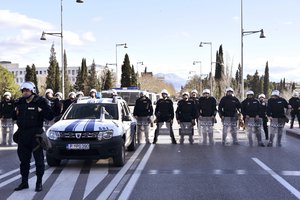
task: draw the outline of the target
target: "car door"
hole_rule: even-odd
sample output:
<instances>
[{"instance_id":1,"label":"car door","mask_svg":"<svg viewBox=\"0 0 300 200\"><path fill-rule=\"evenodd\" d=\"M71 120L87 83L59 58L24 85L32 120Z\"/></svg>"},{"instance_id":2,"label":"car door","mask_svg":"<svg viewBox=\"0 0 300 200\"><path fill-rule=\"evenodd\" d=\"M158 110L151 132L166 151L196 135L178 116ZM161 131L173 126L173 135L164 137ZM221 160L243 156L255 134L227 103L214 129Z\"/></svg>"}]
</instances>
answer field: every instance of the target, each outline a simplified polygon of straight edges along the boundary
<instances>
[{"instance_id":1,"label":"car door","mask_svg":"<svg viewBox=\"0 0 300 200\"><path fill-rule=\"evenodd\" d=\"M125 102L121 102L121 110L122 120L125 136L125 144L126 146L129 145L132 139L131 136L131 129L132 117L130 113L130 111L126 103Z\"/></svg>"}]
</instances>

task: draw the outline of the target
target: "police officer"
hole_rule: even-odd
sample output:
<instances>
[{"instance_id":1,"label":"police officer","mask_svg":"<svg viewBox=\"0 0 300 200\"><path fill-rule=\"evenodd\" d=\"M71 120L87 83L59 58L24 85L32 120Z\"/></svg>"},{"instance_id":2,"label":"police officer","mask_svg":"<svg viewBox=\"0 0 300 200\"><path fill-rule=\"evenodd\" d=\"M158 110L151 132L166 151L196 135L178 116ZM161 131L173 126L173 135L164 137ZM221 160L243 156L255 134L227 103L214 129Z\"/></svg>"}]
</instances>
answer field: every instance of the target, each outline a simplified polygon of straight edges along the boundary
<instances>
[{"instance_id":1,"label":"police officer","mask_svg":"<svg viewBox=\"0 0 300 200\"><path fill-rule=\"evenodd\" d=\"M62 104L58 98L54 97L54 93L52 89L46 89L45 94L45 98L49 101L51 109L52 109L55 119L51 121L45 121L44 126L46 130L52 125L54 124L57 119L60 115L62 110Z\"/></svg>"},{"instance_id":2,"label":"police officer","mask_svg":"<svg viewBox=\"0 0 300 200\"><path fill-rule=\"evenodd\" d=\"M0 115L2 130L2 141L1 145L6 145L7 143L7 133L8 135L8 145L11 146L12 144L12 138L14 131L14 123L12 117L12 116L14 109L14 101L10 92L5 92L3 95L3 99L0 104Z\"/></svg>"},{"instance_id":3,"label":"police officer","mask_svg":"<svg viewBox=\"0 0 300 200\"><path fill-rule=\"evenodd\" d=\"M202 144L206 145L207 143L207 136L209 139L209 144L212 145L214 144L213 135L213 126L215 122L215 118L217 111L217 107L216 109L217 102L215 98L210 95L210 90L208 89L204 89L202 93L203 96L199 98L199 102L197 110L198 110L199 114L199 119L198 117L199 124L198 129L202 128L203 135L203 139Z\"/></svg>"},{"instance_id":4,"label":"police officer","mask_svg":"<svg viewBox=\"0 0 300 200\"><path fill-rule=\"evenodd\" d=\"M268 124L267 111L267 103L265 99L266 98L264 94L261 94L258 96L260 104L259 117L262 118L263 123L262 126L263 124L263 128L265 135L265 139L268 140L268 126L267 122Z\"/></svg>"},{"instance_id":5,"label":"police officer","mask_svg":"<svg viewBox=\"0 0 300 200\"><path fill-rule=\"evenodd\" d=\"M15 106L15 110L13 115L13 119L17 120L18 129L17 132L18 137L14 138L18 144L17 152L21 163L20 166L20 172L22 177L22 181L20 185L14 189L17 191L29 188L28 181L29 172L30 168L30 162L32 154L33 154L35 161L37 178L35 191L40 192L42 189L42 179L44 172L45 165L44 162L44 155L43 150L39 144L36 135L43 133L43 122L45 119L51 121L54 116L48 101L44 98L37 95L35 85L31 82L24 82L21 86L22 97L17 100Z\"/></svg>"},{"instance_id":6,"label":"police officer","mask_svg":"<svg viewBox=\"0 0 300 200\"><path fill-rule=\"evenodd\" d=\"M299 124L300 114L300 102L299 93L296 91L294 91L291 98L289 100L289 104L291 107L291 118L290 129L293 129L294 122L296 115L297 117L297 118L299 125L299 129L300 127L300 122Z\"/></svg>"},{"instance_id":7,"label":"police officer","mask_svg":"<svg viewBox=\"0 0 300 200\"><path fill-rule=\"evenodd\" d=\"M96 99L96 93L97 93L96 89L91 89L90 92L90 96L92 99Z\"/></svg>"},{"instance_id":8,"label":"police officer","mask_svg":"<svg viewBox=\"0 0 300 200\"><path fill-rule=\"evenodd\" d=\"M148 144L150 144L149 137L149 124L151 121L151 117L153 114L153 109L151 100L147 97L147 92L145 91L141 91L140 93L140 97L136 100L133 113L134 116L137 120L138 130L137 128L138 143L140 143L142 128L144 129L145 137L145 142Z\"/></svg>"},{"instance_id":9,"label":"police officer","mask_svg":"<svg viewBox=\"0 0 300 200\"><path fill-rule=\"evenodd\" d=\"M76 103L76 93L74 92L70 92L68 95L69 98L63 101L63 104L62 115L72 103Z\"/></svg>"},{"instance_id":10,"label":"police officer","mask_svg":"<svg viewBox=\"0 0 300 200\"><path fill-rule=\"evenodd\" d=\"M267 116L269 117L270 121L270 138L267 146L272 148L275 135L276 133L277 135L277 146L281 147L281 141L283 130L283 128L286 122L285 109L289 109L290 108L287 101L283 98L279 96L280 94L279 90L275 90L271 92L271 97L268 101L267 108Z\"/></svg>"},{"instance_id":11,"label":"police officer","mask_svg":"<svg viewBox=\"0 0 300 200\"><path fill-rule=\"evenodd\" d=\"M255 134L258 142L258 145L264 147L264 145L261 138L261 128L262 120L259 116L260 110L260 104L258 100L254 98L254 92L250 90L246 92L246 94L247 98L241 103L241 111L245 119L245 123L247 124L246 128L248 133L249 146L253 146L253 141L252 137L253 133Z\"/></svg>"},{"instance_id":12,"label":"police officer","mask_svg":"<svg viewBox=\"0 0 300 200\"><path fill-rule=\"evenodd\" d=\"M198 91L195 89L193 89L190 94L189 100L193 101L195 105L195 109L196 108L198 108L199 100ZM201 129L199 125L198 120L199 114L198 109L196 109L195 121L197 122L197 127L199 128L197 128L199 136L199 140L200 142L201 133Z\"/></svg>"},{"instance_id":13,"label":"police officer","mask_svg":"<svg viewBox=\"0 0 300 200\"><path fill-rule=\"evenodd\" d=\"M159 134L159 130L163 125L164 121L165 122L167 127L170 131L170 136L172 140L172 144L177 144L176 139L175 141L174 133L172 127L172 125L174 117L174 111L173 104L172 100L168 97L168 91L165 89L164 88L161 92L161 96L163 96L157 101L155 111L156 120L157 124L157 128L156 128L154 137L153 142L153 144L156 144L158 135Z\"/></svg>"},{"instance_id":14,"label":"police officer","mask_svg":"<svg viewBox=\"0 0 300 200\"><path fill-rule=\"evenodd\" d=\"M190 133L188 133L189 137L189 143L192 144L193 144L194 141L193 136L193 127L195 124L196 112L196 108L194 103L195 102L189 99L189 94L188 92L184 92L182 95L182 98L178 103L176 111L176 118L179 125L180 125L181 131L186 130ZM180 144L183 144L184 142L184 135L186 134L181 132L180 135Z\"/></svg>"},{"instance_id":15,"label":"police officer","mask_svg":"<svg viewBox=\"0 0 300 200\"><path fill-rule=\"evenodd\" d=\"M61 92L57 92L56 91L55 96L59 101L62 101L63 99L63 94Z\"/></svg>"},{"instance_id":16,"label":"police officer","mask_svg":"<svg viewBox=\"0 0 300 200\"><path fill-rule=\"evenodd\" d=\"M239 113L241 108L241 104L240 102L233 94L233 90L231 87L227 87L229 88L226 88L226 94L225 96L221 98L218 109L219 114L221 119L222 119L223 125L222 144L225 145L227 134L228 129L230 128L231 136L232 134L233 143L234 145L238 145L237 132L237 119L238 111Z\"/></svg>"},{"instance_id":17,"label":"police officer","mask_svg":"<svg viewBox=\"0 0 300 200\"><path fill-rule=\"evenodd\" d=\"M84 96L84 93L82 91L78 91L77 93L76 91L76 99L79 100Z\"/></svg>"}]
</instances>

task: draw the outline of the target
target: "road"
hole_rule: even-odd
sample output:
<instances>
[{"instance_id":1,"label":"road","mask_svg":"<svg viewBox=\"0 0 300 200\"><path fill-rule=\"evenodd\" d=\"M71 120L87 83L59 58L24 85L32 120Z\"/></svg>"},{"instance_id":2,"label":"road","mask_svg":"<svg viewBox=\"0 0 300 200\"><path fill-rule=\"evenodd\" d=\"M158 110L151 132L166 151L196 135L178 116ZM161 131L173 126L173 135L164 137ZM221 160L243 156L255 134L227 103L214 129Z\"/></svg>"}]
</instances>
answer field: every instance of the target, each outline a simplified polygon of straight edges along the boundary
<instances>
[{"instance_id":1,"label":"road","mask_svg":"<svg viewBox=\"0 0 300 200\"><path fill-rule=\"evenodd\" d=\"M135 152L126 152L126 164L121 168L113 167L110 159L94 161L80 161L74 160L64 161L60 167L50 167L46 165L46 169L44 177L44 190L38 193L34 192L35 180L35 172L34 161L32 163L29 189L16 192L12 190L19 184L20 180L18 167L19 163L16 152L16 146L10 147L0 147L1 166L0 171L0 185L1 199L52 199L152 199L226 199L230 200L241 199L268 199L272 200L293 199L300 199L300 168L299 139L289 136L284 137L282 147L248 147L245 132L239 131L238 137L241 145L235 146L230 145L221 146L221 124L219 121L214 128L215 146L206 146L197 144L200 138L195 133L195 144L190 145L186 139L184 144L172 145L169 136L159 136L157 144L141 144ZM174 125L175 133L178 142L178 125ZM151 140L153 136L154 128L151 128Z\"/></svg>"}]
</instances>

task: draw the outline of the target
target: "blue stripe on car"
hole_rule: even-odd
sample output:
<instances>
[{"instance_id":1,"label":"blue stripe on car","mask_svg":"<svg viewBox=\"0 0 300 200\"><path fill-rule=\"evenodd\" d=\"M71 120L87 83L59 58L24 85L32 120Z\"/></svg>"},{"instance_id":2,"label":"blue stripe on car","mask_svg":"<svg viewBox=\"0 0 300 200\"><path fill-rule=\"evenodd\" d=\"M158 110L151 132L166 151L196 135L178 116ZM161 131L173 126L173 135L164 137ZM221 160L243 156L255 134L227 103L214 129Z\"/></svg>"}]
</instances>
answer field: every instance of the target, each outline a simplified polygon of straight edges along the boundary
<instances>
[{"instance_id":1,"label":"blue stripe on car","mask_svg":"<svg viewBox=\"0 0 300 200\"><path fill-rule=\"evenodd\" d=\"M65 129L65 131L73 131L80 122L80 120L77 120L68 125Z\"/></svg>"},{"instance_id":2,"label":"blue stripe on car","mask_svg":"<svg viewBox=\"0 0 300 200\"><path fill-rule=\"evenodd\" d=\"M93 119L89 121L88 122L86 125L84 130L87 131L94 131L94 127L96 119Z\"/></svg>"}]
</instances>

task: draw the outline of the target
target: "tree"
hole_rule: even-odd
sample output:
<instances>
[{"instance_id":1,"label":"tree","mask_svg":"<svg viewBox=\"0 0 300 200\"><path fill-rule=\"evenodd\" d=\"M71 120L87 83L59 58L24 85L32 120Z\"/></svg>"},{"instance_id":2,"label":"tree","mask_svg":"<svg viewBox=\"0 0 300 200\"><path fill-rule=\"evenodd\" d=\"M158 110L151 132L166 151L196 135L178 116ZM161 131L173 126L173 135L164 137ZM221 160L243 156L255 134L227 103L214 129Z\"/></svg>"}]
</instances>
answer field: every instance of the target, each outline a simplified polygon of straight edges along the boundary
<instances>
[{"instance_id":1,"label":"tree","mask_svg":"<svg viewBox=\"0 0 300 200\"><path fill-rule=\"evenodd\" d=\"M107 68L105 68L102 73L101 76L101 90L108 90L112 88L113 84L113 77L111 71Z\"/></svg>"},{"instance_id":2,"label":"tree","mask_svg":"<svg viewBox=\"0 0 300 200\"><path fill-rule=\"evenodd\" d=\"M33 80L33 76L31 67L28 65L27 64L26 69L25 74L26 72L25 77L25 81L32 81Z\"/></svg>"},{"instance_id":3,"label":"tree","mask_svg":"<svg viewBox=\"0 0 300 200\"><path fill-rule=\"evenodd\" d=\"M87 83L85 85L85 92L88 93L89 93L90 90L93 89L99 90L100 88L100 84L98 78L97 79L96 66L94 59L93 62L91 66L91 70L90 68L87 79Z\"/></svg>"},{"instance_id":4,"label":"tree","mask_svg":"<svg viewBox=\"0 0 300 200\"><path fill-rule=\"evenodd\" d=\"M65 49L64 51L64 85L65 97L63 98L67 98L69 92L71 92L71 85L68 74L67 65L68 67L67 61L67 57Z\"/></svg>"},{"instance_id":5,"label":"tree","mask_svg":"<svg viewBox=\"0 0 300 200\"><path fill-rule=\"evenodd\" d=\"M131 73L131 86L137 86L138 85L137 80L138 75L139 74L135 73L134 67L132 64Z\"/></svg>"},{"instance_id":6,"label":"tree","mask_svg":"<svg viewBox=\"0 0 300 200\"><path fill-rule=\"evenodd\" d=\"M249 89L250 89L255 93L253 94L258 95L260 92L260 79L257 69L255 73L252 77L249 83Z\"/></svg>"},{"instance_id":7,"label":"tree","mask_svg":"<svg viewBox=\"0 0 300 200\"><path fill-rule=\"evenodd\" d=\"M57 86L58 82L57 81L57 77L61 77L60 76L59 70L57 70L58 64L56 57L56 53L54 48L54 44L52 44L50 51L49 66L47 70L48 74L46 80L46 88L51 88L53 91L57 89L58 88ZM55 92L57 92L56 90Z\"/></svg>"},{"instance_id":8,"label":"tree","mask_svg":"<svg viewBox=\"0 0 300 200\"><path fill-rule=\"evenodd\" d=\"M266 96L268 99L269 95L269 71L268 62L267 60L264 73L263 88L263 92Z\"/></svg>"},{"instance_id":9,"label":"tree","mask_svg":"<svg viewBox=\"0 0 300 200\"><path fill-rule=\"evenodd\" d=\"M11 92L12 96L15 97L15 98L20 96L21 95L20 90L20 88L18 84L16 84L14 75L6 69L1 66L0 67L0 72L1 76L0 83L0 94L4 94L3 93L8 91Z\"/></svg>"},{"instance_id":10,"label":"tree","mask_svg":"<svg viewBox=\"0 0 300 200\"><path fill-rule=\"evenodd\" d=\"M131 76L132 70L130 64L130 62L128 54L125 54L125 56L122 67L121 82L121 87L130 87L131 85Z\"/></svg>"},{"instance_id":11,"label":"tree","mask_svg":"<svg viewBox=\"0 0 300 200\"><path fill-rule=\"evenodd\" d=\"M32 82L35 84L36 88L36 93L39 94L39 88L38 81L37 77L36 68L34 64L33 63L31 69L33 77Z\"/></svg>"},{"instance_id":12,"label":"tree","mask_svg":"<svg viewBox=\"0 0 300 200\"><path fill-rule=\"evenodd\" d=\"M85 82L87 79L88 73L87 69L86 60L84 57L82 60L80 70L79 68L76 80L74 87L75 90L80 91L84 91L84 84L87 82Z\"/></svg>"},{"instance_id":13,"label":"tree","mask_svg":"<svg viewBox=\"0 0 300 200\"><path fill-rule=\"evenodd\" d=\"M55 67L55 83L54 88L52 88L54 92L55 93L61 91L61 82L62 82L60 74L60 68L58 62Z\"/></svg>"}]
</instances>

